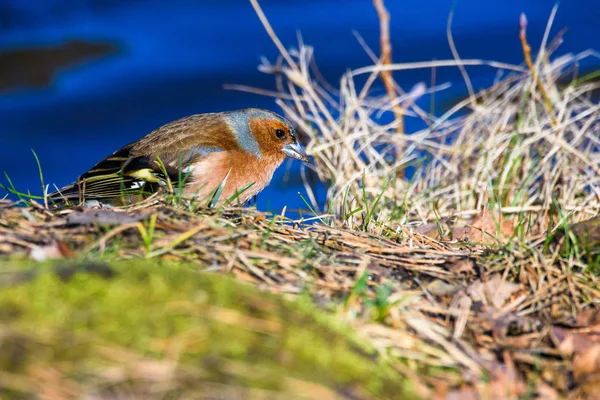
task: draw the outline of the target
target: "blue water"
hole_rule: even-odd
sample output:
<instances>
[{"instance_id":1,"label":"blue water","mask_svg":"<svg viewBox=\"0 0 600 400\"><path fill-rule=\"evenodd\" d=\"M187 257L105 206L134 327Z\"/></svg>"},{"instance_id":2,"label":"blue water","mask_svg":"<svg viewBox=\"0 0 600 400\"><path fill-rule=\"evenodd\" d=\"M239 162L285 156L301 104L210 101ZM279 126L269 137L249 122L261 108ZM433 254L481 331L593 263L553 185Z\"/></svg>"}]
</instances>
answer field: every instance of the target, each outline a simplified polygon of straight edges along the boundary
<instances>
[{"instance_id":1,"label":"blue water","mask_svg":"<svg viewBox=\"0 0 600 400\"><path fill-rule=\"evenodd\" d=\"M59 186L69 183L103 157L127 143L139 138L165 123L190 114L259 106L278 112L272 99L223 89L223 84L234 83L273 88L272 77L261 74L256 68L261 56L274 60L278 53L246 0L201 1L197 0L1 0L0 5L0 51L30 46L56 45L67 40L111 41L120 47L118 53L61 70L50 87L14 90L0 94L0 171L6 171L21 190L40 191L36 165L30 149L34 148L41 160L46 180ZM358 31L374 50L378 51L378 22L370 0L269 0L261 3L274 28L287 47L296 45L298 31L306 44L314 45L317 62L323 74L333 83L347 69L368 65L369 59L351 33ZM520 64L522 55L518 37L519 14L524 11L529 19L528 38L534 49L539 43L554 2L546 0L457 0L453 28L454 38L462 58L481 58ZM387 6L392 16L391 29L395 63L451 58L445 32L448 14L454 2L449 0L411 1L387 0ZM552 33L568 28L558 53L578 52L590 48L600 51L600 0L569 0L561 3ZM285 205L292 209L305 206L297 193L304 193L299 176L299 162L293 162L288 180L284 180L287 163L278 170L271 185L258 198L258 209L278 211ZM438 81L451 81L453 87L436 97L442 105L465 94L465 89L458 70L438 71ZM394 77L407 89L419 81L429 82L429 70L398 73ZM483 67L469 68L471 77L477 86L490 85L496 71Z\"/></svg>"}]
</instances>

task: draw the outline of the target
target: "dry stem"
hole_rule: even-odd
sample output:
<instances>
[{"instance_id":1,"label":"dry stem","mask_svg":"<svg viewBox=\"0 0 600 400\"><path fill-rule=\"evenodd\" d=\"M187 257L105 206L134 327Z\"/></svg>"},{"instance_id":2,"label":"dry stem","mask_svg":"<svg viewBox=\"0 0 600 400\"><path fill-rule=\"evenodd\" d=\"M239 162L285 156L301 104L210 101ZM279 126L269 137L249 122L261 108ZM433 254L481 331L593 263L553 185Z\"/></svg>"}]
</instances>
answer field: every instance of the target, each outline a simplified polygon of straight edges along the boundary
<instances>
[{"instance_id":1,"label":"dry stem","mask_svg":"<svg viewBox=\"0 0 600 400\"><path fill-rule=\"evenodd\" d=\"M527 22L526 18L524 14L521 15L520 31L519 36L521 43L523 51L525 61L539 89L541 94L544 101L544 105L551 119L553 127L557 125L557 121L554 112L553 107L544 85L534 65L531 58L531 46L527 43L526 32Z\"/></svg>"}]
</instances>

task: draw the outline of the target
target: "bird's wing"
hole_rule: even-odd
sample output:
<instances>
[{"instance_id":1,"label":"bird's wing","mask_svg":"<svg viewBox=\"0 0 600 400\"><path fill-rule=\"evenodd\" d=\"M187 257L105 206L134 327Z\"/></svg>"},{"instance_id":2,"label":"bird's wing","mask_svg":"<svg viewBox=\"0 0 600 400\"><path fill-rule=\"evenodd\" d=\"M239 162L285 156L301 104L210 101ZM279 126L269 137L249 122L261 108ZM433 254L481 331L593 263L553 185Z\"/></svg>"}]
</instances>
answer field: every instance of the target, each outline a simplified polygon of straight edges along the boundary
<instances>
[{"instance_id":1,"label":"bird's wing","mask_svg":"<svg viewBox=\"0 0 600 400\"><path fill-rule=\"evenodd\" d=\"M174 186L191 181L186 168L210 153L226 150L233 147L227 141L227 135L223 135L223 125L214 123L209 119L203 121L193 120L192 117L204 117L204 115L198 115L173 122L160 128L138 141L125 146L100 162L84 174L79 177L78 181L49 195L50 199L56 202L69 202L77 204L87 200L96 200L109 203L129 203L123 198L140 200L157 191L159 187L164 186L168 178Z\"/></svg>"}]
</instances>

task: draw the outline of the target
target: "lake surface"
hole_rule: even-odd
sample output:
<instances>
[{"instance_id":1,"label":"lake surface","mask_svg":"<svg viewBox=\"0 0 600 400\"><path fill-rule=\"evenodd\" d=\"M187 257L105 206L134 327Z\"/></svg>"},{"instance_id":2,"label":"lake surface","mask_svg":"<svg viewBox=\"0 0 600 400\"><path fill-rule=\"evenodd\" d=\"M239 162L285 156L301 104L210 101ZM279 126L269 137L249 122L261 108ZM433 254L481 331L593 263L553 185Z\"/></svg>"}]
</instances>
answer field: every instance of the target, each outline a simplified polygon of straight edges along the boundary
<instances>
[{"instance_id":1,"label":"lake surface","mask_svg":"<svg viewBox=\"0 0 600 400\"><path fill-rule=\"evenodd\" d=\"M259 73L257 66L262 56L274 61L277 52L247 1L151 0L2 0L0 11L0 170L8 173L19 189L40 193L37 168L30 149L34 149L40 157L46 180L59 186L69 183L101 159L123 145L139 138L165 123L190 114L256 107L279 111L272 99L223 89L223 84L234 83L273 88L272 77ZM371 62L351 32L356 31L378 52L378 21L370 0L269 0L261 3L274 28L286 46L295 46L300 32L305 43L314 46L317 63L325 77L333 83L348 69L366 65ZM534 49L539 44L554 2L545 0L512 0L494 1L458 0L456 4L453 26L454 39L462 58L491 59L511 63L522 63L522 53L518 37L519 13L526 12L529 21L528 38ZM389 1L385 2L392 16L391 33L395 63L452 58L446 39L446 22L454 1ZM552 33L568 28L558 53L578 52L591 48L600 51L600 0L569 0L560 4ZM291 209L305 207L297 192L304 192L299 175L299 162L292 162L288 180L285 163L277 172L270 187L259 196L257 206L263 210L280 211L285 204ZM438 80L451 82L453 87L435 97L442 104L465 95L465 90L458 70L452 69L438 74ZM396 80L406 89L420 81L430 82L429 71L395 73ZM491 84L496 72L488 67L469 68L474 84L481 87ZM581 67L588 69L600 64L596 59Z\"/></svg>"}]
</instances>

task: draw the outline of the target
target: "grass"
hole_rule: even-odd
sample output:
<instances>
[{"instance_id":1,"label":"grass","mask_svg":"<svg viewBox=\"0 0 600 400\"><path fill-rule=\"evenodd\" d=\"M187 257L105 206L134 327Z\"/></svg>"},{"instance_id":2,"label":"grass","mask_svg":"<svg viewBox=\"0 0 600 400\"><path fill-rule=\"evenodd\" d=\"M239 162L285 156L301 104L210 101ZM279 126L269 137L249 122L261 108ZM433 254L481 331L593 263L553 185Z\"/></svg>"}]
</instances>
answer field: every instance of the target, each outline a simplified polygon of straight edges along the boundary
<instances>
[{"instance_id":1,"label":"grass","mask_svg":"<svg viewBox=\"0 0 600 400\"><path fill-rule=\"evenodd\" d=\"M299 42L297 50L288 52L267 27L282 55L277 64L262 63L260 70L275 77L279 93L271 93L287 117L298 125L306 138L308 151L314 159L314 171L327 186L327 213L337 216L332 222L360 229L370 226L376 231L381 224L401 226L411 222L426 222L438 217L469 218L479 213L489 198L491 208L499 210L509 218L534 215L522 229L535 233L553 230L552 202L557 200L570 214L569 221L580 221L598 213L600 202L594 190L600 183L600 158L597 122L600 108L591 98L599 86L591 72L586 79L577 79L577 63L584 58L597 56L592 52L553 58L554 46L546 34L536 57L523 65L509 65L483 60L453 60L405 64L390 64L379 60L373 65L350 71L341 76L337 86L323 82L318 74L312 48ZM467 75L466 65L497 66L504 79L495 82L490 89L474 94L439 117L429 113L413 102L406 102L404 118L419 118L428 128L414 132L398 132L399 122L388 95L382 98L374 85L377 77L385 72L427 68L458 67ZM403 172L407 165L424 156L431 161L420 165L410 180ZM520 32L526 56L531 59L531 48L527 42L526 19ZM259 89L231 85L235 89L265 93ZM371 205L380 201L381 207L376 216ZM310 208L323 212L322 204L313 203ZM381 124L387 114L394 118L392 123ZM390 176L396 177L393 186L387 182ZM555 9L548 24L548 32L553 21Z\"/></svg>"},{"instance_id":2,"label":"grass","mask_svg":"<svg viewBox=\"0 0 600 400\"><path fill-rule=\"evenodd\" d=\"M589 333L598 329L594 316L599 307L600 222L594 218L600 209L600 134L597 73L578 78L577 63L594 52L554 57L555 46L546 33L536 55L527 41L527 20L522 17L520 34L524 65L458 58L431 62L394 64L387 53L370 65L345 73L334 86L320 80L311 48L301 43L295 51L288 51L278 39L256 1L251 1L282 55L274 65L265 61L259 68L277 79L276 103L304 135L317 177L329 187L325 205L317 203L308 181L304 200L310 217L294 220L235 206L238 193L220 205L222 186L206 199L185 198L172 182L165 193L128 208L129 214L116 211L50 210L28 194L19 192L7 176L8 191L19 196L26 209L5 199L0 204L0 256L19 269L32 258L90 260L114 263L127 284L108 284L96 276L92 286L85 274L63 295L53 274L23 280L0 293L0 300L15 304L25 320L5 319L6 328L36 343L77 330L71 326L57 336L58 310L66 317L90 301L86 289L113 305L124 299L124 317L109 308L75 313L80 323L92 320L83 331L135 352L135 357L174 358L182 372L165 387L189 390L182 376L200 376L216 388L231 387L252 391L254 397L275 393L289 395L289 375L272 372L293 364L290 373L312 397L392 398L388 379L421 398L437 396L587 397L596 392L597 372L581 365L600 365L597 358L580 360L600 351ZM391 73L418 68L459 67L466 77L470 64L500 69L502 77L486 90L474 92L440 116L420 108L417 101L398 89ZM163 314L165 300L190 304L203 297L207 279L221 280L223 274L272 294L246 302L248 287L227 281L225 292L243 296L223 305L214 290L205 296L238 313L219 312L220 322L245 322L212 331L190 325L189 315ZM292 350L268 332L254 337L243 328L256 324L255 308L267 309L282 317L277 326L289 327L297 346ZM321 318L353 345L370 349L369 357L349 349L335 366L327 349L328 334L320 329ZM69 375L64 359L43 359L86 393L97 389L93 382L106 384L93 368L91 381ZM420 118L428 128L414 132L405 132L406 118ZM167 354L155 343L190 344ZM149 327L158 308L161 324L154 337ZM31 336L40 325L51 327L49 337ZM26 372L14 371L16 382L30 382ZM271 344L280 349L275 365L265 360L273 355ZM376 85L378 78L384 79L385 97L379 96ZM137 323L122 321L125 334L117 334L118 322L126 317ZM188 370L190 360L201 360L199 370ZM216 358L219 369L217 374L205 364ZM313 312L318 328L310 316L307 330L298 330ZM377 1L378 15L385 16L383 2ZM569 341L579 343L581 348L568 350ZM97 352L86 349L96 366ZM191 343L173 339L193 335ZM224 345L219 335L234 339ZM261 320L259 330L272 325ZM32 393L41 389L23 384ZM436 85L424 91L435 95ZM300 315L288 307L305 309ZM43 189L44 178L36 155ZM1 277L15 273L9 267ZM206 310L195 307L196 317ZM155 300L144 303L146 293ZM102 214L114 219L103 223ZM343 331L355 332L351 339ZM386 114L393 122L384 124Z\"/></svg>"}]
</instances>

